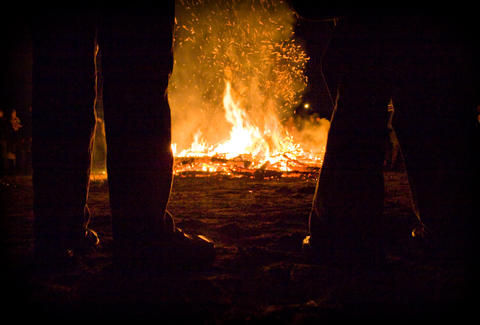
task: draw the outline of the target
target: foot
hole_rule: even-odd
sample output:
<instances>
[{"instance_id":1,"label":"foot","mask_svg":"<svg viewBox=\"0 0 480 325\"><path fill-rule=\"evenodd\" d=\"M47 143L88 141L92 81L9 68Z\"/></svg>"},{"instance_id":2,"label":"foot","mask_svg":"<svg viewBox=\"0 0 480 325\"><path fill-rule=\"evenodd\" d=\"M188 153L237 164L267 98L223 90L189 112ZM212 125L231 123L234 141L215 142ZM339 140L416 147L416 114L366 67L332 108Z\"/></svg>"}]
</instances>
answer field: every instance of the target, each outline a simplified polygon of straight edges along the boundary
<instances>
[{"instance_id":1,"label":"foot","mask_svg":"<svg viewBox=\"0 0 480 325\"><path fill-rule=\"evenodd\" d=\"M100 239L97 233L97 232L92 229L87 228L85 231L85 236L81 242L79 244L76 249L77 255L83 255L96 248L101 245L100 244Z\"/></svg>"},{"instance_id":2,"label":"foot","mask_svg":"<svg viewBox=\"0 0 480 325\"><path fill-rule=\"evenodd\" d=\"M63 239L53 240L43 239L37 240L34 252L34 263L40 267L47 268L54 270L60 267L71 266L78 262L78 258L86 254L100 245L100 240L98 235L94 230L86 228L85 235L79 242L68 242Z\"/></svg>"},{"instance_id":3,"label":"foot","mask_svg":"<svg viewBox=\"0 0 480 325\"><path fill-rule=\"evenodd\" d=\"M302 250L309 262L315 264L329 264L344 267L356 266L379 267L383 267L385 263L385 255L380 245L370 246L360 243L356 246L352 245L347 245L337 242L333 243L326 240L317 240L309 234L303 239L302 246Z\"/></svg>"},{"instance_id":4,"label":"foot","mask_svg":"<svg viewBox=\"0 0 480 325\"><path fill-rule=\"evenodd\" d=\"M192 234L185 233L182 229L175 227L173 233L166 237L163 243L163 264L183 268L190 268L188 267L201 268L206 267L211 265L215 258L215 246L212 240L202 235Z\"/></svg>"},{"instance_id":5,"label":"foot","mask_svg":"<svg viewBox=\"0 0 480 325\"><path fill-rule=\"evenodd\" d=\"M158 234L158 239L150 240L144 242L136 240L133 242L115 243L114 258L114 268L121 272L126 271L140 271L152 272L178 270L186 271L194 269L200 269L209 267L213 264L215 257L215 246L212 240L202 235L187 233L175 226L172 215L167 210L165 218L165 222L163 234Z\"/></svg>"},{"instance_id":6,"label":"foot","mask_svg":"<svg viewBox=\"0 0 480 325\"><path fill-rule=\"evenodd\" d=\"M330 262L331 256L326 249L328 245L316 245L317 242L313 239L311 235L307 235L302 242L302 251L309 262L316 264L317 263L326 263Z\"/></svg>"},{"instance_id":7,"label":"foot","mask_svg":"<svg viewBox=\"0 0 480 325\"><path fill-rule=\"evenodd\" d=\"M186 268L194 267L194 268L211 266L215 258L215 246L212 240L202 235L185 233L183 230L175 226L174 218L168 210L165 213L165 222L164 231L165 235L160 243L162 254L162 265L167 267Z\"/></svg>"}]
</instances>

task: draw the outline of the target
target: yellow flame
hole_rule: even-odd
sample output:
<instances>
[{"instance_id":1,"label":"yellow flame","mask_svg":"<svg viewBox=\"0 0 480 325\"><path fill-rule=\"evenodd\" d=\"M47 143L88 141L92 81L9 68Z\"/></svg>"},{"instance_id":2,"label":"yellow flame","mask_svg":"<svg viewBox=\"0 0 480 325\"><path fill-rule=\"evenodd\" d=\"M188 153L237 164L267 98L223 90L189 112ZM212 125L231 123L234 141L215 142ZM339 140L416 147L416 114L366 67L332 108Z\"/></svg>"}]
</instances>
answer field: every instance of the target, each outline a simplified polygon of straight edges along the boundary
<instances>
[{"instance_id":1,"label":"yellow flame","mask_svg":"<svg viewBox=\"0 0 480 325\"><path fill-rule=\"evenodd\" d=\"M231 83L227 80L225 88L225 93L223 99L223 105L225 112L225 119L231 124L230 137L226 140L214 145L208 145L204 139L202 139L200 130L196 132L190 148L184 150L175 156L180 157L221 157L227 159L232 159L243 155L249 157L252 164L251 168L257 168L267 164L273 166L280 171L290 171L289 161L307 160L312 165L320 166L323 158L321 154L306 153L299 144L294 143L293 138L273 114L267 123L261 127L254 124L247 113L233 97ZM200 170L206 172L218 171L222 166L217 164L216 166L202 161ZM176 144L171 144L176 154Z\"/></svg>"},{"instance_id":2,"label":"yellow flame","mask_svg":"<svg viewBox=\"0 0 480 325\"><path fill-rule=\"evenodd\" d=\"M176 19L174 33L174 65L168 88L168 98L172 113L172 152L177 159L175 171L194 171L232 173L234 168L241 171L257 169L284 171L298 170L307 166L321 166L329 123L304 120L300 123L293 113L295 107L301 104L303 93L307 86L306 65L309 59L300 41L296 39L294 33L296 17L287 2L280 0L244 1L230 0L220 1L198 0L181 0L176 2Z\"/></svg>"},{"instance_id":3,"label":"yellow flame","mask_svg":"<svg viewBox=\"0 0 480 325\"><path fill-rule=\"evenodd\" d=\"M225 93L223 100L223 104L225 111L225 118L232 126L230 133L230 139L223 143L222 143L215 147L214 152L218 154L224 154L228 160L242 154L252 153L255 157L261 149L262 145L262 136L258 128L250 123L244 110L240 108L239 103L236 103L232 97L231 92L231 83L227 81Z\"/></svg>"}]
</instances>

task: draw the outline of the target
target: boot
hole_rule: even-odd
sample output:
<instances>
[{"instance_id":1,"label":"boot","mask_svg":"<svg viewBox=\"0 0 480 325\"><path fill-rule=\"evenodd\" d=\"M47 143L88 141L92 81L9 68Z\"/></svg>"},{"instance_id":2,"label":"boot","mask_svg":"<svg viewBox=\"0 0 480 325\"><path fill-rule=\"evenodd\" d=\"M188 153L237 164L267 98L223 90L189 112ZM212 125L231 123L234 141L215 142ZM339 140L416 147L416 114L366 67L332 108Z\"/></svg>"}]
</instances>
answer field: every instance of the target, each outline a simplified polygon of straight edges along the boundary
<instances>
[{"instance_id":1,"label":"boot","mask_svg":"<svg viewBox=\"0 0 480 325\"><path fill-rule=\"evenodd\" d=\"M100 244L100 240L98 235L93 229L86 228L83 237L79 240L72 241L68 236L59 236L55 238L47 238L47 235L42 238L37 238L35 243L34 254L34 264L43 269L57 270L64 267L73 266L77 264L79 258L92 251L92 249L97 248Z\"/></svg>"},{"instance_id":2,"label":"boot","mask_svg":"<svg viewBox=\"0 0 480 325\"><path fill-rule=\"evenodd\" d=\"M138 239L119 242L115 242L113 257L114 269L120 272L132 272L136 273L141 272L153 273L175 271L185 271L196 270L210 267L213 263L215 258L215 246L213 241L202 235L185 233L183 230L175 226L172 215L166 210L163 234L158 235L156 239L142 241Z\"/></svg>"}]
</instances>

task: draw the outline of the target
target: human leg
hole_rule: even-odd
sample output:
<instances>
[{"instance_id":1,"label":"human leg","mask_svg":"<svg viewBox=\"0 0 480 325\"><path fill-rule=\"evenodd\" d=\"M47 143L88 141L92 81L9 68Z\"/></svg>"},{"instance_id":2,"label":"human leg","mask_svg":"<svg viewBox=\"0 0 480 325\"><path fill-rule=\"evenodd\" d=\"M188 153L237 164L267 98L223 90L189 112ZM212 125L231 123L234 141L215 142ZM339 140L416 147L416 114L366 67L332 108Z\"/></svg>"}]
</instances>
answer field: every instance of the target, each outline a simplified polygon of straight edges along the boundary
<instances>
[{"instance_id":1,"label":"human leg","mask_svg":"<svg viewBox=\"0 0 480 325\"><path fill-rule=\"evenodd\" d=\"M399 89L394 98L398 114L394 121L401 142L410 179L418 199L420 215L423 222L431 232L430 236L445 247L455 247L468 236L467 226L473 209L472 155L475 151L472 142L474 99L472 53L459 32L458 27L442 21L415 19L409 26L416 26L422 33L405 30L408 46L403 51L399 77Z\"/></svg>"},{"instance_id":2,"label":"human leg","mask_svg":"<svg viewBox=\"0 0 480 325\"><path fill-rule=\"evenodd\" d=\"M35 229L36 250L47 253L55 251L61 255L67 250L79 250L83 244L87 231L89 216L86 202L87 198L91 150L91 139L95 125L93 105L95 97L94 36L94 26L92 17L71 13L39 15L32 23L33 55L32 134L32 152Z\"/></svg>"},{"instance_id":3,"label":"human leg","mask_svg":"<svg viewBox=\"0 0 480 325\"><path fill-rule=\"evenodd\" d=\"M383 183L383 164L387 131L387 106L390 96L390 84L385 76L381 57L383 48L375 32L375 26L354 21L340 27L337 41L333 41L333 50L326 56L334 59L325 63L326 71L330 86L338 91L335 111L329 134L324 162L317 185L309 221L310 246L329 251L323 254L333 254L337 257L344 257L350 260L363 256L374 257L376 249L381 246L382 228L382 217L384 190Z\"/></svg>"},{"instance_id":4,"label":"human leg","mask_svg":"<svg viewBox=\"0 0 480 325\"><path fill-rule=\"evenodd\" d=\"M162 231L163 219L171 188L173 159L170 147L171 130L170 113L166 93L168 78L172 65L172 56L171 52L173 12L166 22L161 16L139 14L130 16L112 14L103 16L100 31L100 50L102 54L102 63L104 83L103 93L107 150L107 165L114 236L115 240L144 240Z\"/></svg>"},{"instance_id":5,"label":"human leg","mask_svg":"<svg viewBox=\"0 0 480 325\"><path fill-rule=\"evenodd\" d=\"M113 232L117 255L121 258L146 259L145 263L150 264L166 251L177 253L184 258L193 260L197 257L204 255L203 251L213 252L213 244L203 241L196 237L189 238L175 228L172 216L166 212L172 181L173 158L171 148L171 127L170 110L166 94L169 75L173 65L172 48L173 14L173 1L164 11L118 13L103 16L100 31L100 49L102 53L104 114L107 145L107 164ZM192 244L196 238L199 245Z\"/></svg>"}]
</instances>

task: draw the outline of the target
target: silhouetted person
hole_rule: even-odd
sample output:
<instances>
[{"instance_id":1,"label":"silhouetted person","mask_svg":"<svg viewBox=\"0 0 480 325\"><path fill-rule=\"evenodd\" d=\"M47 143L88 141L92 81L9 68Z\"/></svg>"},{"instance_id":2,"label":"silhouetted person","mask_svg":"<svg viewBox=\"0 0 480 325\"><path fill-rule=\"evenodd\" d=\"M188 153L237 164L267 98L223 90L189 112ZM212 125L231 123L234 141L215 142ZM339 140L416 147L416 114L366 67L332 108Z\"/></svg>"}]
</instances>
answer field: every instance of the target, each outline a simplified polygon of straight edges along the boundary
<instances>
[{"instance_id":1,"label":"silhouetted person","mask_svg":"<svg viewBox=\"0 0 480 325\"><path fill-rule=\"evenodd\" d=\"M6 174L8 167L7 161L8 145L8 133L9 123L6 118L4 110L0 110L0 156L1 160L0 167L0 176L4 176Z\"/></svg>"},{"instance_id":2,"label":"silhouetted person","mask_svg":"<svg viewBox=\"0 0 480 325\"><path fill-rule=\"evenodd\" d=\"M173 220L166 210L172 183L171 121L166 92L170 72L172 68L172 35L174 20L174 1L161 1L158 8L118 10L103 7L98 14L91 11L51 11L35 15L32 24L33 54L33 90L32 107L33 141L32 148L35 226L35 251L38 258L54 263L80 254L90 247L98 244L98 236L89 227L89 216L87 202L91 161L92 137L95 126L94 110L96 73L94 62L97 42L102 54L103 100L107 149L107 167L114 242L114 259L119 265L141 263L150 266L168 264L173 258L188 263L212 261L214 255L213 244L193 236L189 239L178 229L174 228Z\"/></svg>"},{"instance_id":3,"label":"silhouetted person","mask_svg":"<svg viewBox=\"0 0 480 325\"><path fill-rule=\"evenodd\" d=\"M471 46L475 37L465 23L470 23L466 17L433 15L408 15L404 11L349 8L315 8L300 1L293 1L295 8L301 16L313 19L326 19L330 13L337 17L334 35L323 59L323 69L335 102L334 114L329 134L324 164L318 181L309 222L309 235L304 242L304 246L311 249L320 256L349 261L373 261L383 254L385 232L383 216L384 191L383 166L387 133L387 106L391 98L395 107L394 124L404 155L412 190L418 202L421 220L445 248L457 248L456 254L464 254L468 218L472 212L471 155L475 149L472 143L473 111L475 107L473 65L474 54Z\"/></svg>"}]
</instances>

